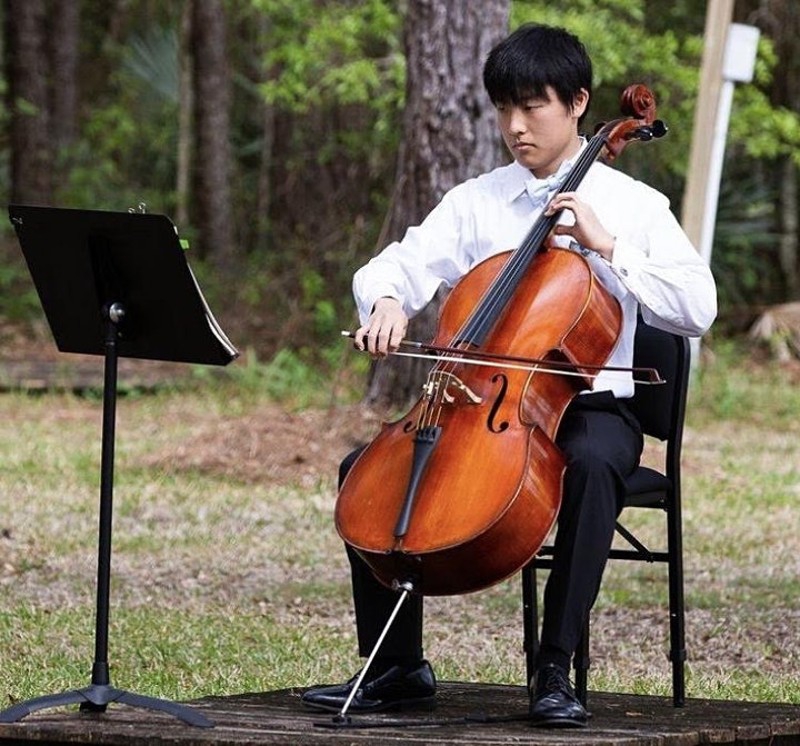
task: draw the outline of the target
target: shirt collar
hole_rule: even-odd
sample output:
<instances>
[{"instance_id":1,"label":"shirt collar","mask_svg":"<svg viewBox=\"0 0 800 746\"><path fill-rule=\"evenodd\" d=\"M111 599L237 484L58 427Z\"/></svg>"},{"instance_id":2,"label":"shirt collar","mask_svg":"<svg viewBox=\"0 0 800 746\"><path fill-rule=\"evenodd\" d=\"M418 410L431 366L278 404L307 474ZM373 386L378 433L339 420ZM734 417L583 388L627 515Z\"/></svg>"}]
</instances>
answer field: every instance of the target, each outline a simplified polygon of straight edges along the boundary
<instances>
[{"instance_id":1,"label":"shirt collar","mask_svg":"<svg viewBox=\"0 0 800 746\"><path fill-rule=\"evenodd\" d=\"M515 160L508 166L508 182L506 194L507 201L510 203L514 201L526 192L533 192L537 184L545 181L536 178L530 170L521 165ZM557 178L567 174L579 157L588 142L584 137L581 137L581 146L578 152L572 158L562 162L556 174Z\"/></svg>"}]
</instances>

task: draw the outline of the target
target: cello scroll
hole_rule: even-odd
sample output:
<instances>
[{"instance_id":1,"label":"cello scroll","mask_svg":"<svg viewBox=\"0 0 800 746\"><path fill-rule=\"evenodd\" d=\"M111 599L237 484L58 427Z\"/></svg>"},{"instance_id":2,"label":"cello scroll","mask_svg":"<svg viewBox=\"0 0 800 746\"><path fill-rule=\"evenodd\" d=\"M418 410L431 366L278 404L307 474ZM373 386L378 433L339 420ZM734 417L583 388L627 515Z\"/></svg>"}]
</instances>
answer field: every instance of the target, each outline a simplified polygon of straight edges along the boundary
<instances>
[{"instance_id":1,"label":"cello scroll","mask_svg":"<svg viewBox=\"0 0 800 746\"><path fill-rule=\"evenodd\" d=\"M597 133L606 132L606 140L601 160L606 163L611 163L617 158L628 143L635 140L644 142L667 135L668 128L662 120L656 119L656 106L655 99L650 89L641 84L634 84L627 87L622 94L620 104L621 112L630 118L617 120L598 127Z\"/></svg>"}]
</instances>

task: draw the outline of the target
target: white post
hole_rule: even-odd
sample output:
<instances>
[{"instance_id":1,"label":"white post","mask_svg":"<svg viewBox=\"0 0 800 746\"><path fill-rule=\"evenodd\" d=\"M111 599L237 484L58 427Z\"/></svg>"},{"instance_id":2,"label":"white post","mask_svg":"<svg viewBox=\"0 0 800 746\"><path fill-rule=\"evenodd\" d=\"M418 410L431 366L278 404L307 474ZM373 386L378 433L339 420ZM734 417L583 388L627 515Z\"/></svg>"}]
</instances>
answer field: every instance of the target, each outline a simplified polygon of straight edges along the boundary
<instances>
[{"instance_id":1,"label":"white post","mask_svg":"<svg viewBox=\"0 0 800 746\"><path fill-rule=\"evenodd\" d=\"M711 261L721 179L724 161L725 148L734 92L735 82L751 82L753 75L760 32L756 27L739 24L730 24L727 36L722 71L722 86L720 90L709 163L709 168L698 250L707 264ZM699 360L700 338L693 338L690 344L692 356L692 367L696 368Z\"/></svg>"},{"instance_id":2,"label":"white post","mask_svg":"<svg viewBox=\"0 0 800 746\"><path fill-rule=\"evenodd\" d=\"M723 82L720 92L710 159L708 181L699 250L704 259L709 263L711 259L725 149L735 82L750 82L753 76L758 42L760 33L756 27L739 24L731 24L727 36L722 72Z\"/></svg>"}]
</instances>

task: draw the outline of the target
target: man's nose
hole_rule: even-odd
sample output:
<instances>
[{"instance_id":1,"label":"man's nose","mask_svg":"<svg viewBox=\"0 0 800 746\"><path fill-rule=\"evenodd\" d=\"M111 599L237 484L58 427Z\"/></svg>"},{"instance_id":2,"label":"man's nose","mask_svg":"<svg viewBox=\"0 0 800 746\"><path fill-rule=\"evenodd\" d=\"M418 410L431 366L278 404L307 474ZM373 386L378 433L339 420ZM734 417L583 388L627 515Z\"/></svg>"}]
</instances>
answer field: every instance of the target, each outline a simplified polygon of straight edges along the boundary
<instances>
[{"instance_id":1,"label":"man's nose","mask_svg":"<svg viewBox=\"0 0 800 746\"><path fill-rule=\"evenodd\" d=\"M508 127L509 132L513 134L520 134L526 131L527 125L523 113L519 107L512 107L512 108L509 114Z\"/></svg>"}]
</instances>

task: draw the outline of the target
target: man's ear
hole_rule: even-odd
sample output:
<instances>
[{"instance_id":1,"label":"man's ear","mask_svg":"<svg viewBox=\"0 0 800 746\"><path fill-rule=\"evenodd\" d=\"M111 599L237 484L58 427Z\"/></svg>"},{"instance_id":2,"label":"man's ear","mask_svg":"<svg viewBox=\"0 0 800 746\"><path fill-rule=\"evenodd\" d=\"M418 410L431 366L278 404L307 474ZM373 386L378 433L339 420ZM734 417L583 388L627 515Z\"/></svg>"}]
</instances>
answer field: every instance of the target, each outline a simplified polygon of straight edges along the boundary
<instances>
[{"instance_id":1,"label":"man's ear","mask_svg":"<svg viewBox=\"0 0 800 746\"><path fill-rule=\"evenodd\" d=\"M585 88L581 88L579 92L576 95L573 102L571 113L576 119L580 119L583 115L588 107L590 96L588 92Z\"/></svg>"}]
</instances>

